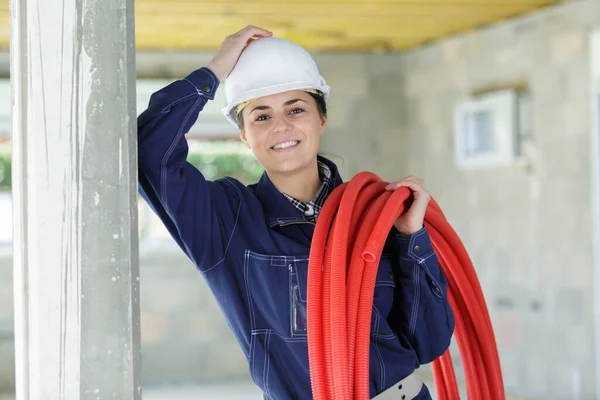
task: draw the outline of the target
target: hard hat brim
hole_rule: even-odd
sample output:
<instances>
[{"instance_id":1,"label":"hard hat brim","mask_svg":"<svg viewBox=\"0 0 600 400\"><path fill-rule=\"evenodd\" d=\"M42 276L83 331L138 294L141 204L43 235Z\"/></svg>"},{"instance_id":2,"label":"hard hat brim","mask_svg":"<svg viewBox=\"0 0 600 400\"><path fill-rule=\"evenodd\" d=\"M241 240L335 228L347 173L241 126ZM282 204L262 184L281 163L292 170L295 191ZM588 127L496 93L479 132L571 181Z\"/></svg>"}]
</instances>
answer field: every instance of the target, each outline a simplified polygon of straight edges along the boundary
<instances>
[{"instance_id":1,"label":"hard hat brim","mask_svg":"<svg viewBox=\"0 0 600 400\"><path fill-rule=\"evenodd\" d=\"M330 87L326 84L324 79L321 76L319 85L315 85L314 82L299 81L284 83L247 91L239 94L236 98L231 100L222 110L222 111L225 116L233 125L238 126L237 121L234 115L232 115L233 110L240 104L244 102L271 95L278 94L289 91L311 89L317 90L323 93L324 100L327 101L329 97Z\"/></svg>"}]
</instances>

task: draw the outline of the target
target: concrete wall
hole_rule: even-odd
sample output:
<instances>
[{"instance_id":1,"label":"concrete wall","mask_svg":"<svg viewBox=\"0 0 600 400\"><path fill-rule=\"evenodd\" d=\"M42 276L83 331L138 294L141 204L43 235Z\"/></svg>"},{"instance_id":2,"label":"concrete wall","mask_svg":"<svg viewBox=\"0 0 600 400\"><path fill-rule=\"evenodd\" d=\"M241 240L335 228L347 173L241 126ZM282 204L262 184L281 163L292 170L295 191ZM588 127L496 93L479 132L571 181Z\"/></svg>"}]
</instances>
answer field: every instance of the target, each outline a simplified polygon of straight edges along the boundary
<instances>
[{"instance_id":1,"label":"concrete wall","mask_svg":"<svg viewBox=\"0 0 600 400\"><path fill-rule=\"evenodd\" d=\"M453 38L401 56L349 59L341 69L336 58L322 57L320 61L333 87L332 128L325 140L325 147L345 156L348 175L363 169L376 171L387 180L413 174L423 178L464 242L475 263L495 326L507 388L535 398L594 398L594 381L600 372L594 369L594 281L592 241L590 91L588 38L591 30L600 26L593 1L580 1L547 10L484 30ZM454 103L476 90L514 84L525 85L528 94L522 104L523 159L513 167L460 171L454 167L453 114Z\"/></svg>"},{"instance_id":2,"label":"concrete wall","mask_svg":"<svg viewBox=\"0 0 600 400\"><path fill-rule=\"evenodd\" d=\"M346 179L361 170L372 170L388 181L410 174L422 177L465 244L475 264L492 315L508 390L536 399L594 399L594 382L600 371L594 371L593 267L589 96L590 92L588 38L591 31L600 27L595 1L580 0L472 33L466 34L402 55L316 54L316 59L333 90L330 105L329 129L323 139L323 150L338 162ZM243 358L206 286L191 264L171 245L160 247L150 243L142 253L142 320L145 382L185 381L248 376ZM517 82L527 87L529 95L523 106L525 136L523 161L516 166L463 172L453 167L453 110L455 102L472 92L491 86L501 86ZM141 76L181 77L210 60L209 54L139 54L137 67ZM10 262L0 260L0 338L9 339L11 321ZM0 386L12 372L9 362L10 341L0 342Z\"/></svg>"},{"instance_id":3,"label":"concrete wall","mask_svg":"<svg viewBox=\"0 0 600 400\"><path fill-rule=\"evenodd\" d=\"M223 321L216 303L193 266L177 249L173 247L173 252L165 252L161 254L142 258L141 287L142 304L143 380L145 384L159 384L237 379L246 379L248 375L244 358L227 326ZM0 264L0 360L0 393L11 391L14 387L14 342L12 336L12 307L11 260L1 259Z\"/></svg>"},{"instance_id":4,"label":"concrete wall","mask_svg":"<svg viewBox=\"0 0 600 400\"><path fill-rule=\"evenodd\" d=\"M146 243L140 259L142 344L142 371L144 384L164 384L249 379L248 371L244 357L228 327L225 323L216 302L192 264L174 244L158 243ZM12 278L12 259L0 256L0 393L14 391L14 361ZM150 246L160 246L158 251L151 250Z\"/></svg>"},{"instance_id":5,"label":"concrete wall","mask_svg":"<svg viewBox=\"0 0 600 400\"><path fill-rule=\"evenodd\" d=\"M520 393L546 399L591 398L600 372L594 369L594 345L600 346L599 337L594 344L594 273L593 269L590 138L590 92L588 41L590 28L600 24L591 1L582 1L547 11L473 35L455 39L403 57L403 104L407 111L401 128L410 152L407 159L408 172L423 176L465 242L475 262L490 308L498 337L506 386L519 389ZM476 89L523 81L531 98L522 109L524 118L524 164L514 167L461 173L452 168L452 107L456 100Z\"/></svg>"}]
</instances>

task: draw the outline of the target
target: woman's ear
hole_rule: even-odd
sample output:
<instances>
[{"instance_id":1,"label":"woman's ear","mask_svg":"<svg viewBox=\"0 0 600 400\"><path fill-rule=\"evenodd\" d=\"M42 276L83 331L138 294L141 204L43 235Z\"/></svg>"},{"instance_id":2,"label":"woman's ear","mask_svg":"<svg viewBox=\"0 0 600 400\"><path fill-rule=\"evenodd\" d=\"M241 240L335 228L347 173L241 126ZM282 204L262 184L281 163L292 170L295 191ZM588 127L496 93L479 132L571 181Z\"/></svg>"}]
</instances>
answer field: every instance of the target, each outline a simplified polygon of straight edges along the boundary
<instances>
[{"instance_id":1,"label":"woman's ear","mask_svg":"<svg viewBox=\"0 0 600 400\"><path fill-rule=\"evenodd\" d=\"M327 117L322 115L320 115L321 125L320 134L323 134L325 132L327 125Z\"/></svg>"},{"instance_id":2,"label":"woman's ear","mask_svg":"<svg viewBox=\"0 0 600 400\"><path fill-rule=\"evenodd\" d=\"M240 129L240 138L241 140L248 149L251 149L250 145L248 142L244 129L242 129L244 128Z\"/></svg>"}]
</instances>

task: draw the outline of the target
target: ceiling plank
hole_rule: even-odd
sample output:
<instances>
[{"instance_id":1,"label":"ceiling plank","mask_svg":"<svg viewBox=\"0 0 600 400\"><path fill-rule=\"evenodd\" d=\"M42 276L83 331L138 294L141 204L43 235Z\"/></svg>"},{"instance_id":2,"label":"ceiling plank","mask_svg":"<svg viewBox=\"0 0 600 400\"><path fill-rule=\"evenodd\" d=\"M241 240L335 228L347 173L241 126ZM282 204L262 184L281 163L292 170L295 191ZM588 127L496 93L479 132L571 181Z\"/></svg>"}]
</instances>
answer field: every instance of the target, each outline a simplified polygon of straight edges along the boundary
<instances>
[{"instance_id":1,"label":"ceiling plank","mask_svg":"<svg viewBox=\"0 0 600 400\"><path fill-rule=\"evenodd\" d=\"M191 3L180 0L169 2L143 1L136 2L136 15L155 14L166 16L177 16L186 15L205 18L209 19L214 16L230 16L235 15L247 17L275 16L282 20L300 17L311 18L358 16L391 18L396 17L465 17L469 16L484 17L493 14L509 14L531 10L534 6L527 2L515 3L512 7L507 7L506 3L446 4L392 4L386 5L371 3L354 4L350 6L346 3L305 3L300 7L284 2L272 4L267 0L248 2L230 1L214 3L204 0ZM544 4L553 3L548 0Z\"/></svg>"},{"instance_id":2,"label":"ceiling plank","mask_svg":"<svg viewBox=\"0 0 600 400\"><path fill-rule=\"evenodd\" d=\"M291 0L176 0L167 2L163 0L135 0L136 45L139 50L165 50L214 51L221 43L224 37L251 23L272 30L275 35L293 40L314 51L399 51L412 48L450 35L471 30L543 7L569 0L303 0L301 4ZM9 47L9 31L8 0L0 0L0 49Z\"/></svg>"}]
</instances>

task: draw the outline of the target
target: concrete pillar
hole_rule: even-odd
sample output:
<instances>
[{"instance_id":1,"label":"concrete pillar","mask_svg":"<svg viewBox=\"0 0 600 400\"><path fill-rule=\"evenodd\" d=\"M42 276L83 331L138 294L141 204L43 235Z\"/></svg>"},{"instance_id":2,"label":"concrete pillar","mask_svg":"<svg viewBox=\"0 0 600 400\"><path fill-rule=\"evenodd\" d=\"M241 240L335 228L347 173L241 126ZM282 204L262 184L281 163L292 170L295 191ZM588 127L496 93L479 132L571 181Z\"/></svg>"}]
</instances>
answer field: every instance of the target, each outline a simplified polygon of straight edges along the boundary
<instances>
[{"instance_id":1,"label":"concrete pillar","mask_svg":"<svg viewBox=\"0 0 600 400\"><path fill-rule=\"evenodd\" d=\"M134 18L133 0L10 0L11 50L11 79L13 91L13 184L15 233L14 272L16 371L17 398L25 400L73 399L141 399L140 364L138 240L137 235L137 187Z\"/></svg>"}]
</instances>

